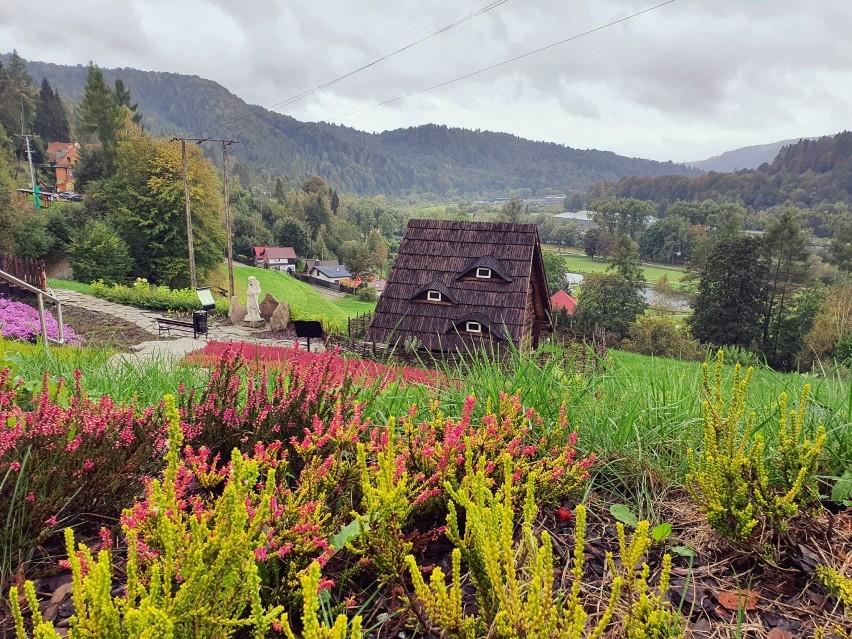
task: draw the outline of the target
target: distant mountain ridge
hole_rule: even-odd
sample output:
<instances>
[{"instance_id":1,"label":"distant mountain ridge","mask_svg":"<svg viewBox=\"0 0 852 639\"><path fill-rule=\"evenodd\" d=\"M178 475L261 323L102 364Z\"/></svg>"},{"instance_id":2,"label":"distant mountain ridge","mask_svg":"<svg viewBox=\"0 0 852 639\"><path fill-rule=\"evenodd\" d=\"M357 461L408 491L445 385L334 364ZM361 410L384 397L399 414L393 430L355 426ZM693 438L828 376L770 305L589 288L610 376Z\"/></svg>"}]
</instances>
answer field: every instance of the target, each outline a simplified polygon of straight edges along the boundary
<instances>
[{"instance_id":1,"label":"distant mountain ridge","mask_svg":"<svg viewBox=\"0 0 852 639\"><path fill-rule=\"evenodd\" d=\"M287 115L273 113L257 118L244 118L262 109L248 104L218 83L195 76L127 69L103 69L109 83L120 77L132 92L147 130L160 136L204 133L226 121L244 119L211 132L212 136L238 139L241 143L232 148L235 157L256 170L295 179L318 174L342 191L365 194L405 195L415 193L478 195L503 194L512 189L584 190L596 182L630 176L699 175L700 171L680 164L625 157L608 151L574 149L560 144L530 141L510 134L454 128L432 124L374 134L324 122L307 125ZM82 97L87 73L86 65L69 66L28 61L28 71L37 83L44 77L64 96L78 102Z\"/></svg>"},{"instance_id":2,"label":"distant mountain ridge","mask_svg":"<svg viewBox=\"0 0 852 639\"><path fill-rule=\"evenodd\" d=\"M772 163L784 146L792 145L804 139L817 139L812 137L801 137L766 144L749 146L731 150L704 160L688 162L684 164L706 171L731 172L746 169L756 169L764 163Z\"/></svg>"}]
</instances>

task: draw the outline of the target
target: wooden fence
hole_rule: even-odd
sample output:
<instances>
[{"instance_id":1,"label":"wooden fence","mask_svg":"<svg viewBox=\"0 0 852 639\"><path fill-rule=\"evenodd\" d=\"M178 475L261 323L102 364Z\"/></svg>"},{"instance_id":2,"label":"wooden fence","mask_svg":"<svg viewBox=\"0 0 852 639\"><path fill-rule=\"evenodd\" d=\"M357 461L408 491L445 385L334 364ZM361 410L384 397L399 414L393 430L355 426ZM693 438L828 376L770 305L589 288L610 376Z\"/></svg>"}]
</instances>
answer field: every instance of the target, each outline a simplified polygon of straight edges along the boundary
<instances>
[{"instance_id":1,"label":"wooden fence","mask_svg":"<svg viewBox=\"0 0 852 639\"><path fill-rule=\"evenodd\" d=\"M0 270L44 291L47 291L47 280L44 261L21 257L0 255Z\"/></svg>"},{"instance_id":2,"label":"wooden fence","mask_svg":"<svg viewBox=\"0 0 852 639\"><path fill-rule=\"evenodd\" d=\"M347 333L350 341L365 339L370 325L373 319L374 313L366 313L362 314L357 314L356 317L350 317L348 320L348 329Z\"/></svg>"},{"instance_id":3,"label":"wooden fence","mask_svg":"<svg viewBox=\"0 0 852 639\"><path fill-rule=\"evenodd\" d=\"M323 279L317 278L303 273L291 272L290 275L304 282L314 285L350 294L354 294L357 292L358 288Z\"/></svg>"}]
</instances>

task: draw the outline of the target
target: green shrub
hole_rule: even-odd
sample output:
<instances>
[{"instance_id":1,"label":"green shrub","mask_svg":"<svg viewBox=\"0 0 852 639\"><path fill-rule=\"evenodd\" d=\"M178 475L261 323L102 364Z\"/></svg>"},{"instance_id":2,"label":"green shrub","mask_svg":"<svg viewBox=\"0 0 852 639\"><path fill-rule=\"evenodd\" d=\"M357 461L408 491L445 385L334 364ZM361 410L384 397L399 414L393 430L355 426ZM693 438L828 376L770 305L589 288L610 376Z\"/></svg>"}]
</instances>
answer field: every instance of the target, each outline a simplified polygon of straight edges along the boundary
<instances>
[{"instance_id":1,"label":"green shrub","mask_svg":"<svg viewBox=\"0 0 852 639\"><path fill-rule=\"evenodd\" d=\"M699 343L693 339L688 329L677 324L673 319L666 317L641 316L629 328L629 339L622 341L622 349L646 355L680 359L690 361L703 359L703 352Z\"/></svg>"},{"instance_id":2,"label":"green shrub","mask_svg":"<svg viewBox=\"0 0 852 639\"><path fill-rule=\"evenodd\" d=\"M377 292L375 288L371 286L367 285L362 287L358 290L356 294L357 298L361 301L368 302L376 302L378 298Z\"/></svg>"},{"instance_id":3,"label":"green shrub","mask_svg":"<svg viewBox=\"0 0 852 639\"><path fill-rule=\"evenodd\" d=\"M270 469L264 478L260 464L233 452L227 484L211 510L193 513L180 507L181 487L179 452L182 441L179 417L172 398L166 396L166 408L170 420L167 468L161 480L151 480L144 504L150 518L139 523L139 513L127 511L122 526L127 542L126 597L113 597L113 570L110 551L104 548L95 556L83 543L76 549L72 529L65 530L67 552L72 571L74 612L70 622L70 636L103 639L166 637L177 639L227 639L243 628L253 628L253 636L260 639L281 619L282 607L264 608L257 593L262 583L254 551L265 543L263 524L269 513L274 487L274 471ZM33 619L34 637L49 639L61 637L41 616L31 581L24 588ZM17 639L26 639L17 588L11 588L10 595ZM147 542L155 541L155 553L142 541L139 526L148 526Z\"/></svg>"},{"instance_id":4,"label":"green shrub","mask_svg":"<svg viewBox=\"0 0 852 639\"><path fill-rule=\"evenodd\" d=\"M852 365L852 332L849 332L842 335L837 341L834 346L834 355L837 362L843 365Z\"/></svg>"},{"instance_id":5,"label":"green shrub","mask_svg":"<svg viewBox=\"0 0 852 639\"><path fill-rule=\"evenodd\" d=\"M188 312L201 309L201 303L195 291L189 288L181 289L171 289L167 287L150 285L145 279L137 278L135 282L130 286L118 284L108 285L103 282L94 282L91 287L92 294L106 300L135 307L161 311ZM229 305L227 300L219 297L216 301L215 313L227 314Z\"/></svg>"},{"instance_id":6,"label":"green shrub","mask_svg":"<svg viewBox=\"0 0 852 639\"><path fill-rule=\"evenodd\" d=\"M69 253L75 279L84 282L100 281L109 285L126 281L132 269L133 264L127 243L104 222L100 220L90 220L79 234L72 238Z\"/></svg>"},{"instance_id":7,"label":"green shrub","mask_svg":"<svg viewBox=\"0 0 852 639\"><path fill-rule=\"evenodd\" d=\"M686 479L687 489L704 512L711 527L721 535L734 542L746 542L757 529L770 530L774 527L783 528L791 518L818 498L815 477L818 461L826 440L825 429L819 426L812 441L804 436L804 419L810 388L805 384L798 408L787 412L787 394L782 392L779 402L780 413L777 450L767 451L762 433L754 432L755 413L747 410L745 395L753 372L750 368L743 377L739 364L735 368L732 393L728 400L723 395L722 369L724 357L720 350L711 383L707 362L703 366L704 374L702 379L704 434L703 449L699 452L687 451L691 470Z\"/></svg>"}]
</instances>

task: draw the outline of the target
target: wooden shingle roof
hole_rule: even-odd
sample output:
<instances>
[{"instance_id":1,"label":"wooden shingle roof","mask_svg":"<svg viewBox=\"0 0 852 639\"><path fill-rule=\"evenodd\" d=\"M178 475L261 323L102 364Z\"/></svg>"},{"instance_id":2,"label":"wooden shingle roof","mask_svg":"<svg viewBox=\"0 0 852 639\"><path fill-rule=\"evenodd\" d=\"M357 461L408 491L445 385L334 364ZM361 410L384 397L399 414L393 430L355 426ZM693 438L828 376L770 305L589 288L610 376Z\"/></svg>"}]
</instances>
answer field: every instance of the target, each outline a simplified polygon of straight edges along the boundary
<instances>
[{"instance_id":1,"label":"wooden shingle roof","mask_svg":"<svg viewBox=\"0 0 852 639\"><path fill-rule=\"evenodd\" d=\"M385 343L394 343L415 337L420 345L433 350L452 350L473 344L482 339L509 339L518 345L529 335L532 321L546 322L550 309L537 229L534 224L420 220L410 220L382 296L379 300L371 327L370 339ZM464 324L475 316L484 329L481 337L464 333ZM481 279L472 276L477 268L490 268L493 278ZM426 299L427 290L435 290L443 294L442 302L431 302ZM535 316L528 314L531 286L535 297Z\"/></svg>"}]
</instances>

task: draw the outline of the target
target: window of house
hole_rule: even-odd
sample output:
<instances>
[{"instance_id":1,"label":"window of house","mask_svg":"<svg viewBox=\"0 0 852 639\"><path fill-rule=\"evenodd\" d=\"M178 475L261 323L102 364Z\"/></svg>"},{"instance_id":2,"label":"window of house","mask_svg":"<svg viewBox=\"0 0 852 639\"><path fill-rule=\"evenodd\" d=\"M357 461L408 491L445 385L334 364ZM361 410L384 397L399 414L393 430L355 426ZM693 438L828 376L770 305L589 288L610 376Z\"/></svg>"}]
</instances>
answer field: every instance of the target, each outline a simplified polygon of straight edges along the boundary
<instances>
[{"instance_id":1,"label":"window of house","mask_svg":"<svg viewBox=\"0 0 852 639\"><path fill-rule=\"evenodd\" d=\"M468 321L465 328L466 332L471 333L482 333L482 327L479 322L472 321Z\"/></svg>"},{"instance_id":2,"label":"window of house","mask_svg":"<svg viewBox=\"0 0 852 639\"><path fill-rule=\"evenodd\" d=\"M441 292L434 290L429 290L427 293L427 301L435 301L440 302L443 298Z\"/></svg>"},{"instance_id":3,"label":"window of house","mask_svg":"<svg viewBox=\"0 0 852 639\"><path fill-rule=\"evenodd\" d=\"M492 269L483 267L478 267L476 270L475 277L482 279L490 279L492 276Z\"/></svg>"}]
</instances>

